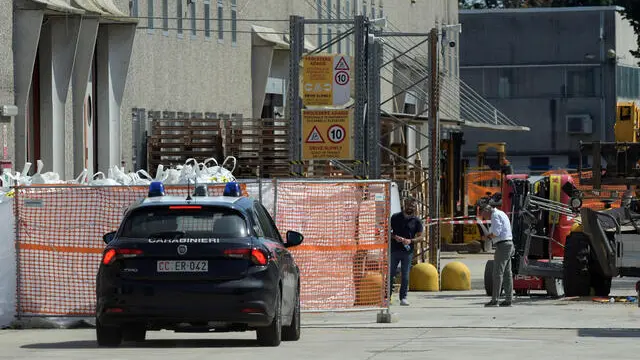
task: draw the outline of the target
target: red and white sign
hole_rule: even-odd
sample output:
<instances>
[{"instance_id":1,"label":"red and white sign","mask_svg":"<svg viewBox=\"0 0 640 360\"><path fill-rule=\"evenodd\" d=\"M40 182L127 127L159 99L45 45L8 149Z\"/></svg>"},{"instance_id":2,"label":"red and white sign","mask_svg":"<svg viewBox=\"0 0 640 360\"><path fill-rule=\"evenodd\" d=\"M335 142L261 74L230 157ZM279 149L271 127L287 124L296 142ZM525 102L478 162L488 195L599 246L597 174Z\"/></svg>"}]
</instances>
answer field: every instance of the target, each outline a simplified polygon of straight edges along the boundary
<instances>
[{"instance_id":1,"label":"red and white sign","mask_svg":"<svg viewBox=\"0 0 640 360\"><path fill-rule=\"evenodd\" d=\"M346 130L340 125L333 125L328 128L327 134L328 140L335 144L338 144L344 141L346 134Z\"/></svg>"},{"instance_id":2,"label":"red and white sign","mask_svg":"<svg viewBox=\"0 0 640 360\"><path fill-rule=\"evenodd\" d=\"M306 143L323 143L325 142L320 133L317 127L318 126L314 126L312 130L306 140Z\"/></svg>"},{"instance_id":3,"label":"red and white sign","mask_svg":"<svg viewBox=\"0 0 640 360\"><path fill-rule=\"evenodd\" d=\"M341 106L347 104L351 96L351 89L350 66L350 57L342 54L336 54L334 56L333 85L332 83L333 91L333 102L334 106Z\"/></svg>"}]
</instances>

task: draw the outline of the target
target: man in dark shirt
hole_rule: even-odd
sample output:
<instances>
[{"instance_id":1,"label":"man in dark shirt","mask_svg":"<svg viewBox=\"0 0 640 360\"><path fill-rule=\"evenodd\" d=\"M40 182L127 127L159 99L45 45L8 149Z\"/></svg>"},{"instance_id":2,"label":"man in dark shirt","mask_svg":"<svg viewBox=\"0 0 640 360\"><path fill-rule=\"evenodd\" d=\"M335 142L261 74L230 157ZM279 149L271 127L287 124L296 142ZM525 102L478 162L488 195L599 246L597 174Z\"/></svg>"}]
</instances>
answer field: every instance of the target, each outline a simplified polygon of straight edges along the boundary
<instances>
[{"instance_id":1,"label":"man in dark shirt","mask_svg":"<svg viewBox=\"0 0 640 360\"><path fill-rule=\"evenodd\" d=\"M391 284L393 284L399 263L401 267L401 276L400 299L401 305L408 306L407 296L410 270L414 248L414 243L418 241L422 235L423 227L421 220L414 215L416 206L414 198L406 198L403 205L403 211L396 213L391 216L390 224L392 232L391 234L390 255L390 276ZM391 285L390 294L391 295L393 287Z\"/></svg>"}]
</instances>

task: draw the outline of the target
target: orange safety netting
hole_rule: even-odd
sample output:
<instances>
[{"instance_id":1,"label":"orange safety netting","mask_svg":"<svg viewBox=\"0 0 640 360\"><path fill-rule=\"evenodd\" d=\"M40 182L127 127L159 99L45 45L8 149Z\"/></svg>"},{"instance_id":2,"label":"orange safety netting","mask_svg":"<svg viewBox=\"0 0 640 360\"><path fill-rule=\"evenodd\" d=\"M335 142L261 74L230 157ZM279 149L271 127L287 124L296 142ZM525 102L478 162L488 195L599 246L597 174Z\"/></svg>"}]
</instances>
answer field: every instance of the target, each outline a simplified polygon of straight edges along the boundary
<instances>
[{"instance_id":1,"label":"orange safety netting","mask_svg":"<svg viewBox=\"0 0 640 360\"><path fill-rule=\"evenodd\" d=\"M290 249L301 271L301 303L304 310L347 309L362 307L382 307L388 290L388 220L390 215L389 182L316 183L279 181L276 186L277 224L284 237L288 229L303 232L305 240L301 246ZM19 188L15 196L17 267L17 315L46 316L93 316L95 312L95 279L104 245L102 237L105 233L116 230L127 207L135 201L147 195L148 186L63 186L57 185ZM188 191L186 186L165 186L167 195L186 195ZM224 188L224 184L207 187L210 195L221 195ZM245 196L247 184L241 184Z\"/></svg>"},{"instance_id":2,"label":"orange safety netting","mask_svg":"<svg viewBox=\"0 0 640 360\"><path fill-rule=\"evenodd\" d=\"M292 249L293 255L301 270L301 307L306 310L349 309L364 307L383 307L387 293L388 273L388 246L390 207L390 182L318 182L278 181L277 187L276 217L279 228L284 236L288 230L297 230L306 236L302 245Z\"/></svg>"},{"instance_id":3,"label":"orange safety netting","mask_svg":"<svg viewBox=\"0 0 640 360\"><path fill-rule=\"evenodd\" d=\"M102 238L104 234L117 229L126 208L135 201L146 196L148 191L148 186L108 186L100 187L55 185L19 188L16 192L14 200L14 209L16 221L17 281L17 314L43 316L92 316L95 312L95 280L102 253L105 246ZM165 186L166 195L186 195L189 191L186 186ZM223 185L208 186L209 195L221 195L224 189ZM246 196L246 184L240 184Z\"/></svg>"}]
</instances>

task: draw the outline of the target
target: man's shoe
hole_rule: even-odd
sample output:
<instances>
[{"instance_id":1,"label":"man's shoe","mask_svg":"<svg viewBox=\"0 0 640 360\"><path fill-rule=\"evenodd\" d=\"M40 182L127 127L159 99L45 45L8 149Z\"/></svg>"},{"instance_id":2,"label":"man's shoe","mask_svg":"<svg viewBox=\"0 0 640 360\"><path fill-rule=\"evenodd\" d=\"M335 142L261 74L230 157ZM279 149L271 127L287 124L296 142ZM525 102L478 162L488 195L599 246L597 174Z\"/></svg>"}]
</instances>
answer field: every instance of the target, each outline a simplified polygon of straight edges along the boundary
<instances>
[{"instance_id":1,"label":"man's shoe","mask_svg":"<svg viewBox=\"0 0 640 360\"><path fill-rule=\"evenodd\" d=\"M500 307L508 307L512 306L512 302L510 301L504 301L499 304Z\"/></svg>"},{"instance_id":2,"label":"man's shoe","mask_svg":"<svg viewBox=\"0 0 640 360\"><path fill-rule=\"evenodd\" d=\"M485 307L494 307L498 306L498 302L494 300L491 301L485 304Z\"/></svg>"},{"instance_id":3,"label":"man's shoe","mask_svg":"<svg viewBox=\"0 0 640 360\"><path fill-rule=\"evenodd\" d=\"M410 305L408 301L406 300L408 299L401 299L400 304L403 306L408 306Z\"/></svg>"}]
</instances>

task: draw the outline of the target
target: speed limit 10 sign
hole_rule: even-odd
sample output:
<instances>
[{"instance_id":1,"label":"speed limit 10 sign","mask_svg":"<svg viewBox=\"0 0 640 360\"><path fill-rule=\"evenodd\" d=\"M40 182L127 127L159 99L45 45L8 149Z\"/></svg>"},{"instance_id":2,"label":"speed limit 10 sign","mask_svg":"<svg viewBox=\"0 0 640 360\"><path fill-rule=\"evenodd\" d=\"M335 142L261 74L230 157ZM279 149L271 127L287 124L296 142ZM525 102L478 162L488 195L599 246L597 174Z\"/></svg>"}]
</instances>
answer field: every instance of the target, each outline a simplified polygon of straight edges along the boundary
<instances>
[{"instance_id":1,"label":"speed limit 10 sign","mask_svg":"<svg viewBox=\"0 0 640 360\"><path fill-rule=\"evenodd\" d=\"M305 106L342 106L349 102L351 95L351 73L350 58L348 55L336 54L317 54L313 55L308 55L303 57L303 78L302 93L303 101Z\"/></svg>"},{"instance_id":2,"label":"speed limit 10 sign","mask_svg":"<svg viewBox=\"0 0 640 360\"><path fill-rule=\"evenodd\" d=\"M338 144L344 141L346 135L346 131L344 127L340 125L333 125L328 128L327 135L328 139L333 143Z\"/></svg>"}]
</instances>

